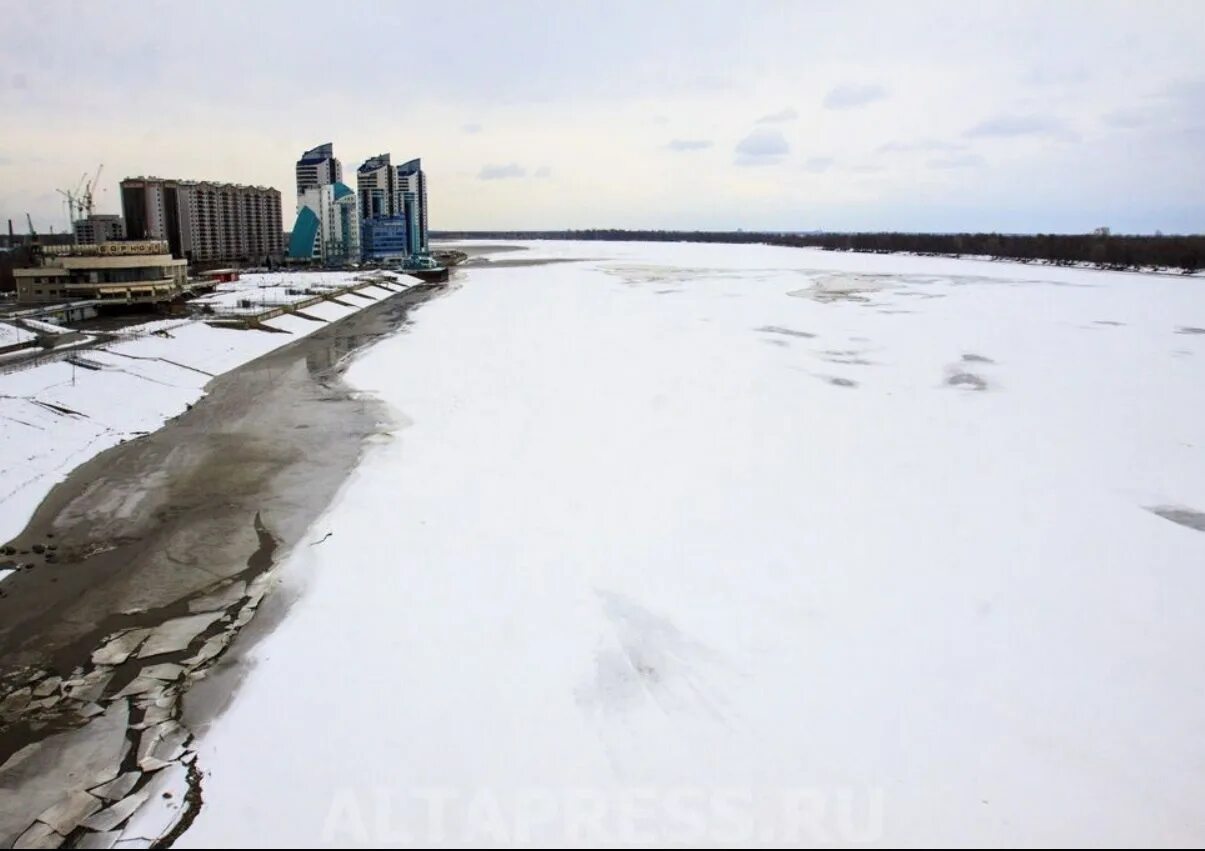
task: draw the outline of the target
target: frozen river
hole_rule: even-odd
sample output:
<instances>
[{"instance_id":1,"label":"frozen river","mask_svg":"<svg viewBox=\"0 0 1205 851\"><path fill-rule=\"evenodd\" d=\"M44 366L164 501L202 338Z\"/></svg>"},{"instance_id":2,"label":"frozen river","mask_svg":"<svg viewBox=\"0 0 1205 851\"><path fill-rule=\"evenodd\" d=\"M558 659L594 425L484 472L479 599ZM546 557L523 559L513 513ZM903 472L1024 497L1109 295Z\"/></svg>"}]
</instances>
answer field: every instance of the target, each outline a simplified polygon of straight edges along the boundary
<instances>
[{"instance_id":1,"label":"frozen river","mask_svg":"<svg viewBox=\"0 0 1205 851\"><path fill-rule=\"evenodd\" d=\"M281 599L295 600L273 629L243 651L241 683L230 705L199 735L204 809L178 846L583 843L1185 844L1205 841L1205 664L1205 280L935 258L859 255L759 246L532 242L526 256L585 258L581 262L465 270L447 294L419 309L410 327L359 356L346 378L394 412L333 504L281 568Z\"/></svg>"}]
</instances>

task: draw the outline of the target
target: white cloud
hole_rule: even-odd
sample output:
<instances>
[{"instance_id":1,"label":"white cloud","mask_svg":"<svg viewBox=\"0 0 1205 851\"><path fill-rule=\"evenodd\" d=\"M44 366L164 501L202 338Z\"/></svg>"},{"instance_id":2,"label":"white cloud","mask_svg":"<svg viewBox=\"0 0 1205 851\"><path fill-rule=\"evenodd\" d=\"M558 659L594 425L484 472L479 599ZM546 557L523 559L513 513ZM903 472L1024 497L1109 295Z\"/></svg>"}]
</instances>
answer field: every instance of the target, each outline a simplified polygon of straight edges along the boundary
<instances>
[{"instance_id":1,"label":"white cloud","mask_svg":"<svg viewBox=\"0 0 1205 851\"><path fill-rule=\"evenodd\" d=\"M478 179L483 180L492 180L521 178L526 176L526 169L514 163L502 165L484 165L478 174Z\"/></svg>"},{"instance_id":2,"label":"white cloud","mask_svg":"<svg viewBox=\"0 0 1205 851\"><path fill-rule=\"evenodd\" d=\"M759 128L752 132L740 141L736 147L736 161L738 165L768 165L780 162L790 151L789 144L781 132L775 129Z\"/></svg>"},{"instance_id":3,"label":"white cloud","mask_svg":"<svg viewBox=\"0 0 1205 851\"><path fill-rule=\"evenodd\" d=\"M777 112L765 115L758 119L758 123L781 123L796 120L799 116L798 112L792 108L788 108Z\"/></svg>"},{"instance_id":4,"label":"white cloud","mask_svg":"<svg viewBox=\"0 0 1205 851\"><path fill-rule=\"evenodd\" d=\"M842 84L830 90L824 100L824 106L829 109L837 110L850 109L868 105L886 98L888 93L881 85L873 84Z\"/></svg>"},{"instance_id":5,"label":"white cloud","mask_svg":"<svg viewBox=\"0 0 1205 851\"><path fill-rule=\"evenodd\" d=\"M1054 135L1064 133L1067 129L1062 121L1052 116L1042 115L1002 115L979 123L967 130L965 135L969 137L1000 137L1004 138L1033 135Z\"/></svg>"}]
</instances>

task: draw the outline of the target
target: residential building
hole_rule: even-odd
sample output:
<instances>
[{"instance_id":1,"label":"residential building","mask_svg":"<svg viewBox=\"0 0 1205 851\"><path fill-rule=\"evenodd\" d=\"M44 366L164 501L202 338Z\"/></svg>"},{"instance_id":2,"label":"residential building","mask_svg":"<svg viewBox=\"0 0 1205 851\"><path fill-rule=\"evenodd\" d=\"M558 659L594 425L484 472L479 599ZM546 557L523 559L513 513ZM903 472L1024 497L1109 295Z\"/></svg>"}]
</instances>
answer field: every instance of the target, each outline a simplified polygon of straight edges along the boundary
<instances>
[{"instance_id":1,"label":"residential building","mask_svg":"<svg viewBox=\"0 0 1205 851\"><path fill-rule=\"evenodd\" d=\"M42 303L85 300L94 300L116 304L154 303L168 301L178 296L187 283L187 260L172 257L168 242L161 240L141 240L82 245L44 246L36 260L36 267L15 269L18 301L22 303Z\"/></svg>"},{"instance_id":2,"label":"residential building","mask_svg":"<svg viewBox=\"0 0 1205 851\"><path fill-rule=\"evenodd\" d=\"M298 209L302 206L301 198L305 191L309 189L333 184L342 181L342 169L340 161L333 155L333 143L326 143L305 152L296 164L296 178Z\"/></svg>"},{"instance_id":3,"label":"residential building","mask_svg":"<svg viewBox=\"0 0 1205 851\"><path fill-rule=\"evenodd\" d=\"M74 222L76 241L80 245L98 244L110 241L125 239L125 226L124 221L120 216L111 214L94 214Z\"/></svg>"},{"instance_id":4,"label":"residential building","mask_svg":"<svg viewBox=\"0 0 1205 851\"><path fill-rule=\"evenodd\" d=\"M360 259L361 229L356 194L342 181L308 188L300 195L297 217L290 235L288 246L288 260L316 262L335 265Z\"/></svg>"},{"instance_id":5,"label":"residential building","mask_svg":"<svg viewBox=\"0 0 1205 851\"><path fill-rule=\"evenodd\" d=\"M123 180L121 184L122 205L128 238L137 240L166 239L173 256L195 262L234 261L257 263L280 259L284 252L280 194L277 189L236 184L140 177Z\"/></svg>"},{"instance_id":6,"label":"residential building","mask_svg":"<svg viewBox=\"0 0 1205 851\"><path fill-rule=\"evenodd\" d=\"M428 249L428 237L427 196L425 175L421 168L421 159L415 158L396 168L396 185L397 199L395 203L396 214L406 219L408 235L408 254L415 255L426 253Z\"/></svg>"},{"instance_id":7,"label":"residential building","mask_svg":"<svg viewBox=\"0 0 1205 851\"><path fill-rule=\"evenodd\" d=\"M390 155L386 153L370 158L359 167L357 174L357 187L360 206L361 221L398 216L396 192L396 175L390 161Z\"/></svg>"}]
</instances>

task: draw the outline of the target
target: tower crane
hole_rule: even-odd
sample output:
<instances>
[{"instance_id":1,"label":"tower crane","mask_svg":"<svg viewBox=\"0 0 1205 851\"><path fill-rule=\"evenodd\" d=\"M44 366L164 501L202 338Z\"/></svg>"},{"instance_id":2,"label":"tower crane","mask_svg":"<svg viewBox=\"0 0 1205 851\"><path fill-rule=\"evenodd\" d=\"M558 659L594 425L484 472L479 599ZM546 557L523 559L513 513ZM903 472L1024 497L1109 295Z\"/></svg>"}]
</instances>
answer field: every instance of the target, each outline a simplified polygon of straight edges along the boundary
<instances>
[{"instance_id":1,"label":"tower crane","mask_svg":"<svg viewBox=\"0 0 1205 851\"><path fill-rule=\"evenodd\" d=\"M81 202L81 209L86 217L91 217L93 213L94 199L94 192L98 184L103 168L103 163L99 164L95 174L84 190Z\"/></svg>"}]
</instances>

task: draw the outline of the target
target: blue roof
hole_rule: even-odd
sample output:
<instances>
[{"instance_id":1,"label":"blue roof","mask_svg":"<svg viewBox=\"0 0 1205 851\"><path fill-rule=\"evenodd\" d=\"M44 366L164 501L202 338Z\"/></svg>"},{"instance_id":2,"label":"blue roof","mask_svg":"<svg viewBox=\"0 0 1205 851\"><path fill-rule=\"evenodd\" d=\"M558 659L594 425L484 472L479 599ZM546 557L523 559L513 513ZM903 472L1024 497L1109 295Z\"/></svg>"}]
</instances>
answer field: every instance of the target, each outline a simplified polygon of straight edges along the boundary
<instances>
[{"instance_id":1,"label":"blue roof","mask_svg":"<svg viewBox=\"0 0 1205 851\"><path fill-rule=\"evenodd\" d=\"M421 170L421 158L416 158L396 167L398 173L407 175L416 173Z\"/></svg>"},{"instance_id":2,"label":"blue roof","mask_svg":"<svg viewBox=\"0 0 1205 851\"><path fill-rule=\"evenodd\" d=\"M374 156L368 159L359 167L358 171L362 173L370 172L389 164L391 156L387 153Z\"/></svg>"},{"instance_id":3,"label":"blue roof","mask_svg":"<svg viewBox=\"0 0 1205 851\"><path fill-rule=\"evenodd\" d=\"M333 144L328 142L304 152L298 164L305 164L321 162L333 158Z\"/></svg>"},{"instance_id":4,"label":"blue roof","mask_svg":"<svg viewBox=\"0 0 1205 851\"><path fill-rule=\"evenodd\" d=\"M290 238L288 252L289 257L295 259L309 259L313 257L315 241L317 236L320 223L316 214L308 207L302 207L299 211Z\"/></svg>"},{"instance_id":5,"label":"blue roof","mask_svg":"<svg viewBox=\"0 0 1205 851\"><path fill-rule=\"evenodd\" d=\"M346 196L353 194L353 191L345 184L341 182L335 182L333 185L333 197L336 201Z\"/></svg>"}]
</instances>

